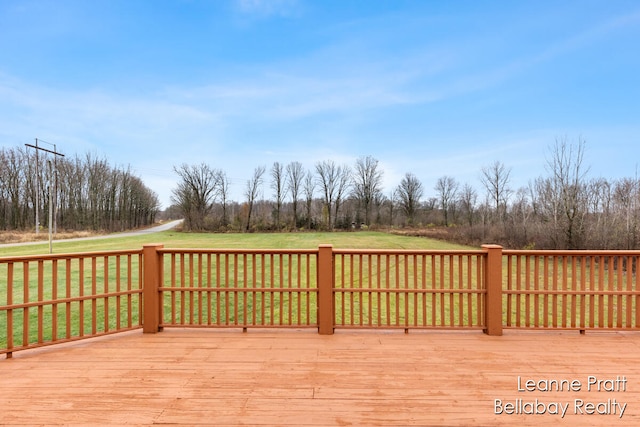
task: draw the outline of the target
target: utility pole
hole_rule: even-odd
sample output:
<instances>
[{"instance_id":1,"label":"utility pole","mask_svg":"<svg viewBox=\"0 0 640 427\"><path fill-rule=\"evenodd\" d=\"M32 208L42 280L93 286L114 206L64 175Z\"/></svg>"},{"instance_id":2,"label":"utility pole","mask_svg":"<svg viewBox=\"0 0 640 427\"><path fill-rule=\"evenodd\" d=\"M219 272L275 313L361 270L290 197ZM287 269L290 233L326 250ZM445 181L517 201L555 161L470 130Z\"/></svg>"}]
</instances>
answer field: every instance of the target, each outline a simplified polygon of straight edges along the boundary
<instances>
[{"instance_id":1,"label":"utility pole","mask_svg":"<svg viewBox=\"0 0 640 427\"><path fill-rule=\"evenodd\" d=\"M39 173L38 169L39 163L38 155L39 149L38 144L38 140L39 139L35 138L35 146L36 152L35 150L36 162L35 167L36 175L35 173L36 188L36 192L35 197L36 195L35 206L35 234L38 235L39 233Z\"/></svg>"},{"instance_id":2,"label":"utility pole","mask_svg":"<svg viewBox=\"0 0 640 427\"><path fill-rule=\"evenodd\" d=\"M36 226L36 234L39 234L39 194L40 188L39 184L38 159L38 152L43 151L54 155L54 162L58 155L64 158L64 154L58 153L56 150L56 146L52 144L55 150L51 150L38 146L38 137L35 140L35 145L25 144L25 146L33 148L36 150L36 204L35 208ZM51 183L53 175L51 161L48 161L49 169L49 183L48 187L49 203L49 217L48 221L49 231L49 253L52 253L52 244L53 200L53 189ZM56 190L57 188L57 178L56 180ZM56 178L57 176L57 169L56 171ZM40 142L46 142L45 140Z\"/></svg>"}]
</instances>

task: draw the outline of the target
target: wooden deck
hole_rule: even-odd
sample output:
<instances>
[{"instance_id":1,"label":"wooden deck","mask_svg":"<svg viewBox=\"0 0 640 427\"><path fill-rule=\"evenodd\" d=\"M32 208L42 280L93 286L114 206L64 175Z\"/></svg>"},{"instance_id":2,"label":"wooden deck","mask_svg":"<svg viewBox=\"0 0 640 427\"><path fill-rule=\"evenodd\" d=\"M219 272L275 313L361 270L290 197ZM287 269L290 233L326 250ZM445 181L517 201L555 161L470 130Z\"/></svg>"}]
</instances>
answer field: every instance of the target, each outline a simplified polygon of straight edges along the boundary
<instances>
[{"instance_id":1,"label":"wooden deck","mask_svg":"<svg viewBox=\"0 0 640 427\"><path fill-rule=\"evenodd\" d=\"M13 425L91 424L112 425L141 425L164 424L188 425L315 426L540 425L544 424L622 426L640 425L640 333L620 332L578 334L573 332L507 332L500 338L476 332L338 332L331 336L318 335L314 330L250 330L247 334L236 331L168 329L158 334L143 334L138 331L14 354L12 359L0 360L0 424ZM517 409L531 410L530 402L547 405L554 403L567 404L566 415L496 415L496 399L516 404ZM524 388L526 380L579 380L581 388L562 392L518 391L518 376ZM590 375L602 381L600 386L614 391L587 390ZM615 410L615 414L599 415L597 411ZM591 409L586 402L594 402L593 415L585 415ZM621 419L619 404L627 406ZM585 403L576 409L576 401Z\"/></svg>"}]
</instances>

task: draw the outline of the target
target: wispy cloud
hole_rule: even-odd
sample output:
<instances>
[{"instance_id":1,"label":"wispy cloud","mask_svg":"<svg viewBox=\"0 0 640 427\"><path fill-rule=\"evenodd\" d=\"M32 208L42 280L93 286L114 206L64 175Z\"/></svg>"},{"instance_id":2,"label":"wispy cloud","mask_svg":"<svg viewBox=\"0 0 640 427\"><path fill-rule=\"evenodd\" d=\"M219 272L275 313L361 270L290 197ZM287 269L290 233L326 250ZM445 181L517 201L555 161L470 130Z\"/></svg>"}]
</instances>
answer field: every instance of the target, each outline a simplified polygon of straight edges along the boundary
<instances>
[{"instance_id":1,"label":"wispy cloud","mask_svg":"<svg viewBox=\"0 0 640 427\"><path fill-rule=\"evenodd\" d=\"M460 80L458 87L462 90L471 91L495 86L522 73L527 70L553 61L558 58L578 50L587 49L593 44L605 40L616 32L631 28L640 24L640 10L636 10L601 21L596 22L593 26L584 25L582 30L578 30L567 36L558 38L544 45L538 50L524 50L520 55L514 55L511 59L505 58L502 63L494 63L491 68L473 75L467 75Z\"/></svg>"},{"instance_id":2,"label":"wispy cloud","mask_svg":"<svg viewBox=\"0 0 640 427\"><path fill-rule=\"evenodd\" d=\"M347 61L343 59L349 53L340 48L327 48L300 57L262 65L252 66L251 71L239 72L238 77L227 78L223 81L199 86L173 86L166 90L166 95L179 101L187 103L229 119L241 117L251 121L278 121L285 122L305 119L318 116L335 115L341 116L397 106L429 103L446 98L459 90L455 85L456 78L450 75L454 58L437 50L432 52L422 50L397 54L383 61L367 55Z\"/></svg>"},{"instance_id":3,"label":"wispy cloud","mask_svg":"<svg viewBox=\"0 0 640 427\"><path fill-rule=\"evenodd\" d=\"M300 5L298 0L235 0L236 8L241 13L256 18L283 17L290 17L296 15L300 9Z\"/></svg>"},{"instance_id":4,"label":"wispy cloud","mask_svg":"<svg viewBox=\"0 0 640 427\"><path fill-rule=\"evenodd\" d=\"M26 135L40 136L55 139L71 144L70 148L80 152L102 146L115 146L121 144L133 152L135 146L141 149L150 148L159 141L165 141L172 134L180 134L189 135L196 130L205 126L210 129L216 124L216 118L210 113L187 103L167 98L126 96L94 90L82 91L51 89L4 77L0 79L0 95L4 99L0 106L4 113L0 119L7 139L20 138ZM126 152L118 157L122 160L126 159Z\"/></svg>"}]
</instances>

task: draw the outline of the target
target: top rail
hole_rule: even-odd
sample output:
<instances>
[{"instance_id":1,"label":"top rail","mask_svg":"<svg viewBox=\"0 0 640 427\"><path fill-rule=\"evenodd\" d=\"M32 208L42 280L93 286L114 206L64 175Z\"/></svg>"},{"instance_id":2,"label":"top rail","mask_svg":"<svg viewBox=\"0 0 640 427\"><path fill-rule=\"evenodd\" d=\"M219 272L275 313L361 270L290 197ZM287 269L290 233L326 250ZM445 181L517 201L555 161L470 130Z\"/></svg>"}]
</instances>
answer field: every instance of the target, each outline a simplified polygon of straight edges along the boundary
<instances>
[{"instance_id":1,"label":"top rail","mask_svg":"<svg viewBox=\"0 0 640 427\"><path fill-rule=\"evenodd\" d=\"M333 254L351 254L374 255L441 255L445 256L452 255L464 256L471 255L482 255L487 253L483 250L432 250L410 249L333 249Z\"/></svg>"},{"instance_id":2,"label":"top rail","mask_svg":"<svg viewBox=\"0 0 640 427\"><path fill-rule=\"evenodd\" d=\"M25 255L17 256L10 256L0 257L0 264L5 263L14 263L34 261L42 261L61 260L81 258L87 258L108 256L129 255L142 255L142 249L134 249L132 250L119 250L99 251L81 252L73 253L51 254Z\"/></svg>"},{"instance_id":3,"label":"top rail","mask_svg":"<svg viewBox=\"0 0 640 427\"><path fill-rule=\"evenodd\" d=\"M286 255L290 254L295 255L317 254L319 249L248 249L226 248L161 248L156 251L160 254L216 254L220 253L229 254L277 254Z\"/></svg>"},{"instance_id":4,"label":"top rail","mask_svg":"<svg viewBox=\"0 0 640 427\"><path fill-rule=\"evenodd\" d=\"M555 257L568 256L640 256L640 250L509 250L505 249L502 251L503 255L524 256L530 255L531 256L553 256Z\"/></svg>"}]
</instances>

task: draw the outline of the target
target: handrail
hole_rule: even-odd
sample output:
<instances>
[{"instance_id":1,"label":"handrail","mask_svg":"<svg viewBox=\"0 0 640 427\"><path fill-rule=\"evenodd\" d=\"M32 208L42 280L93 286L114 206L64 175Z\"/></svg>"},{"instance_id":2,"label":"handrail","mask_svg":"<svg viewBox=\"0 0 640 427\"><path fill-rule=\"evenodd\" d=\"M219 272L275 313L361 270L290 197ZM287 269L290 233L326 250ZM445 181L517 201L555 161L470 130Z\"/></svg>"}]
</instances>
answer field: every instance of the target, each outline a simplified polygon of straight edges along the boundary
<instances>
[{"instance_id":1,"label":"handrail","mask_svg":"<svg viewBox=\"0 0 640 427\"><path fill-rule=\"evenodd\" d=\"M117 255L131 255L142 254L142 249L132 250L115 250L99 251L79 252L73 253L51 254L22 255L16 256L8 256L0 257L0 264L12 262L19 263L17 262L32 261L42 261L74 259L81 257L86 258Z\"/></svg>"}]
</instances>

